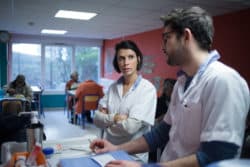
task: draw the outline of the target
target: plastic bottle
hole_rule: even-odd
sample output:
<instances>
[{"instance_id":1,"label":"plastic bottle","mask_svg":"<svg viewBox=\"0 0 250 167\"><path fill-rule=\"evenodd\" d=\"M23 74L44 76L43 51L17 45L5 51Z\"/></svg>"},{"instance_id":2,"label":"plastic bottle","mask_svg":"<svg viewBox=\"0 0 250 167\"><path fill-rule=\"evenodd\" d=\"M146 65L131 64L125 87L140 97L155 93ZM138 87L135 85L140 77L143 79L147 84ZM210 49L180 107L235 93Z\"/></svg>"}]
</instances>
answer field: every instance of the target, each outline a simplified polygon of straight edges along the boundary
<instances>
[{"instance_id":1,"label":"plastic bottle","mask_svg":"<svg viewBox=\"0 0 250 167\"><path fill-rule=\"evenodd\" d=\"M23 156L19 155L21 156L17 156L17 161L16 159L15 166L13 167L26 167L25 163L26 159L26 158L27 157Z\"/></svg>"},{"instance_id":2,"label":"plastic bottle","mask_svg":"<svg viewBox=\"0 0 250 167\"><path fill-rule=\"evenodd\" d=\"M41 152L41 144L37 142L32 150L29 155L26 161L26 164L29 166L36 166L37 164L36 160L39 152Z\"/></svg>"}]
</instances>

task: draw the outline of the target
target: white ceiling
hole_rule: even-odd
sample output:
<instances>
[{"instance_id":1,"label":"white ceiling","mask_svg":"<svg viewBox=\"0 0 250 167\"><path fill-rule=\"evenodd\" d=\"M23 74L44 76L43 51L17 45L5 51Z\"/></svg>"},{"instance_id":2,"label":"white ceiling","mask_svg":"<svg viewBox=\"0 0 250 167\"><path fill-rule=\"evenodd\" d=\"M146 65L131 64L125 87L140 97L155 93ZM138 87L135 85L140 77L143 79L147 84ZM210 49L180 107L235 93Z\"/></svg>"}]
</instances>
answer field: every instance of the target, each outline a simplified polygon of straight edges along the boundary
<instances>
[{"instance_id":1,"label":"white ceiling","mask_svg":"<svg viewBox=\"0 0 250 167\"><path fill-rule=\"evenodd\" d=\"M110 39L130 35L155 29L162 27L162 24L159 17L165 14L172 9L177 7L180 8L198 5L206 9L211 15L219 15L243 9L250 8L250 0L0 0L0 30L6 30L11 33L26 34L40 35L41 29L63 29L69 32L63 36L70 37L90 38L101 39ZM89 21L82 21L58 18L54 18L55 13L60 9L93 12L99 13L96 17Z\"/></svg>"}]
</instances>

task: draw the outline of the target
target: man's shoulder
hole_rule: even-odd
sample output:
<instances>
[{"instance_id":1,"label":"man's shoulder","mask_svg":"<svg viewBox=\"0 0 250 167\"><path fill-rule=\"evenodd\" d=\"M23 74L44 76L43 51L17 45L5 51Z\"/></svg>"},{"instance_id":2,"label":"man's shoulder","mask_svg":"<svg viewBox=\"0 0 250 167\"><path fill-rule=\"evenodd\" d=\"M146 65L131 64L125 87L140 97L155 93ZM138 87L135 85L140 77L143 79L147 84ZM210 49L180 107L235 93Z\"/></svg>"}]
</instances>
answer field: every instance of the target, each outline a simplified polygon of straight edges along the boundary
<instances>
[{"instance_id":1,"label":"man's shoulder","mask_svg":"<svg viewBox=\"0 0 250 167\"><path fill-rule=\"evenodd\" d=\"M208 69L206 71L205 77L210 77L219 79L224 80L224 79L230 81L230 79L243 79L244 81L244 78L240 75L238 71L237 71L231 67L221 62L217 61L213 63L208 67Z\"/></svg>"},{"instance_id":2,"label":"man's shoulder","mask_svg":"<svg viewBox=\"0 0 250 167\"><path fill-rule=\"evenodd\" d=\"M217 88L219 86L225 87L226 85L230 88L233 84L234 87L238 87L241 89L248 89L247 83L245 79L241 76L239 72L229 66L226 65L221 62L218 61L211 64L206 71L203 77L203 81L204 81L209 84L215 86L216 84Z\"/></svg>"}]
</instances>

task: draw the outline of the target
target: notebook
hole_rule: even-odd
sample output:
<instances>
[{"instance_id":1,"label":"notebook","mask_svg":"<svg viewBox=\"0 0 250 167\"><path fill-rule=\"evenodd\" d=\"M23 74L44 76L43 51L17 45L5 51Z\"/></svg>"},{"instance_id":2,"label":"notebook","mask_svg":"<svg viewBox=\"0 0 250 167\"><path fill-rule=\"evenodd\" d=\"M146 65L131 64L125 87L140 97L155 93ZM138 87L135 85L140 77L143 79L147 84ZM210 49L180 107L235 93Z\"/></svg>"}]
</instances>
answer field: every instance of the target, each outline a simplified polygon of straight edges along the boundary
<instances>
[{"instance_id":1,"label":"notebook","mask_svg":"<svg viewBox=\"0 0 250 167\"><path fill-rule=\"evenodd\" d=\"M120 150L121 151L115 151L102 154L100 154L92 156L87 157L69 158L61 159L59 162L60 167L82 167L80 166L89 167L101 167L105 165L105 164L109 162L109 160L133 160L130 156L130 155L125 152Z\"/></svg>"}]
</instances>

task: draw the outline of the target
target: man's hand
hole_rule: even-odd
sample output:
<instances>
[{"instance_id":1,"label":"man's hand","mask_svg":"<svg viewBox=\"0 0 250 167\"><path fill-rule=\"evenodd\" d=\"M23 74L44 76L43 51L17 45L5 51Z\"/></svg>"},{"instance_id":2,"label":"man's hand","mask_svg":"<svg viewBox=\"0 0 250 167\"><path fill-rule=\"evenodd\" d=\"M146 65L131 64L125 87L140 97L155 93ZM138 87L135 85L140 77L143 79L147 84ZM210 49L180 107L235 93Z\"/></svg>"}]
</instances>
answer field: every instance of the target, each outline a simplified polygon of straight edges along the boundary
<instances>
[{"instance_id":1,"label":"man's hand","mask_svg":"<svg viewBox=\"0 0 250 167\"><path fill-rule=\"evenodd\" d=\"M111 161L104 166L107 167L141 167L141 164L137 163L139 162L131 161L117 160L113 161Z\"/></svg>"},{"instance_id":2,"label":"man's hand","mask_svg":"<svg viewBox=\"0 0 250 167\"><path fill-rule=\"evenodd\" d=\"M105 153L105 152L118 150L118 146L112 144L106 140L104 139L95 139L97 140L93 140L90 144L90 148L93 152L98 153Z\"/></svg>"},{"instance_id":3,"label":"man's hand","mask_svg":"<svg viewBox=\"0 0 250 167\"><path fill-rule=\"evenodd\" d=\"M120 121L126 120L128 117L128 115L126 114L121 114L117 113L116 115L115 113L114 120L115 124L116 123Z\"/></svg>"}]
</instances>

